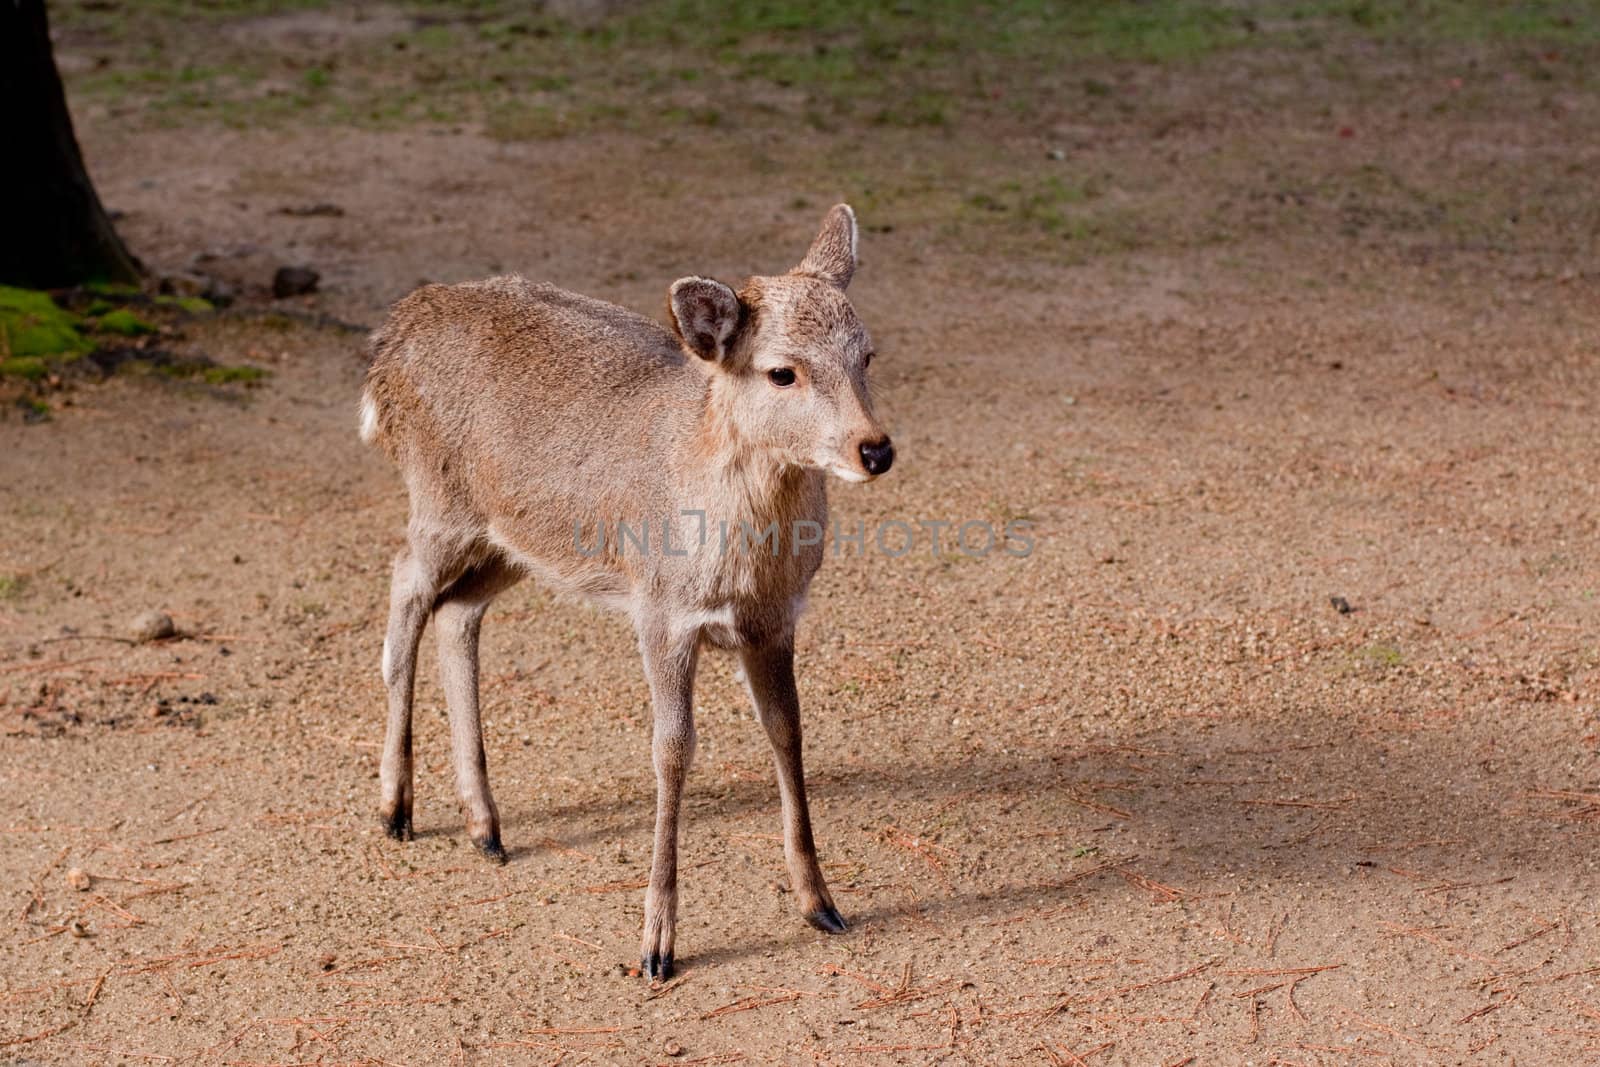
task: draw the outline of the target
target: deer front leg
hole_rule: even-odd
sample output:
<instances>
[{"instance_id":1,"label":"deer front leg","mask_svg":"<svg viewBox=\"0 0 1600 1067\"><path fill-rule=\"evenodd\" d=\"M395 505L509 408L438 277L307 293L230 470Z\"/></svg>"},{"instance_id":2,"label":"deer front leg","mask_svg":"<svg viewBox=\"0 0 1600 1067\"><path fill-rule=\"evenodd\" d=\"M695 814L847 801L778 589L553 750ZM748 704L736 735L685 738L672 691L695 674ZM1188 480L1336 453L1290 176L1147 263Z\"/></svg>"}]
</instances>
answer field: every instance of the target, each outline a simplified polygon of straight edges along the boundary
<instances>
[{"instance_id":1,"label":"deer front leg","mask_svg":"<svg viewBox=\"0 0 1600 1067\"><path fill-rule=\"evenodd\" d=\"M803 770L800 710L794 674L792 636L771 644L741 649L740 656L758 718L772 745L781 798L786 861L799 907L810 925L829 933L842 933L848 928L833 902L820 868L810 822Z\"/></svg>"},{"instance_id":2,"label":"deer front leg","mask_svg":"<svg viewBox=\"0 0 1600 1067\"><path fill-rule=\"evenodd\" d=\"M665 623L645 622L640 625L640 644L653 704L652 756L657 780L657 804L651 872L646 894L640 970L647 978L665 980L672 976L677 895L677 855L680 802L685 781L694 754L696 739L692 708L692 693L697 654L698 633L677 633Z\"/></svg>"}]
</instances>

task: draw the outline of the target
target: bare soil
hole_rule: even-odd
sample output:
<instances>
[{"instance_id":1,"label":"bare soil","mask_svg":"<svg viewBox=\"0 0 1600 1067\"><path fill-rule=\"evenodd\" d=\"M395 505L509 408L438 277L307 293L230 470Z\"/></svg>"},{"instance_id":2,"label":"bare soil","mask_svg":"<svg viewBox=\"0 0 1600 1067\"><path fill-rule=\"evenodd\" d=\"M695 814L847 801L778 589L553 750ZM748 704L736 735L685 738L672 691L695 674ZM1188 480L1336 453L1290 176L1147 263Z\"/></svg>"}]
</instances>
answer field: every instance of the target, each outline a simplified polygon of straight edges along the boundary
<instances>
[{"instance_id":1,"label":"bare soil","mask_svg":"<svg viewBox=\"0 0 1600 1067\"><path fill-rule=\"evenodd\" d=\"M505 1063L1574 1064L1599 1059L1600 565L1596 565L1600 286L1593 188L1600 120L1593 84L1518 46L1442 49L1409 58L1355 43L1344 82L1271 52L1099 71L1137 104L1044 122L956 122L941 131L859 126L605 129L544 141L499 141L471 122L377 128L284 120L243 129L122 114L104 93L76 100L86 155L128 241L157 274L201 268L241 288L239 304L162 342L273 373L260 388L212 387L123 376L53 394L50 422L0 421L0 928L0 1063ZM875 383L900 456L886 480L829 490L839 522L1032 520L1037 544L1027 558L930 550L840 555L820 573L801 633L801 685L816 833L849 934L815 933L790 906L769 756L726 660L703 666L697 701L701 748L686 802L677 981L658 989L632 975L653 810L646 692L626 623L519 585L485 625L485 731L511 863L491 868L470 849L453 796L442 705L427 644L419 681L417 841L387 841L376 820L382 617L406 505L397 477L355 434L361 332L414 283L518 271L654 313L673 277L784 270L835 198L856 201L866 232L853 298L879 345ZM264 289L286 262L322 271L319 294L273 305ZM175 639L128 644L129 620L154 607L177 620ZM1092 196L1024 203L1057 176ZM328 16L280 32L297 47L336 24ZM282 214L331 200L343 214Z\"/></svg>"}]
</instances>

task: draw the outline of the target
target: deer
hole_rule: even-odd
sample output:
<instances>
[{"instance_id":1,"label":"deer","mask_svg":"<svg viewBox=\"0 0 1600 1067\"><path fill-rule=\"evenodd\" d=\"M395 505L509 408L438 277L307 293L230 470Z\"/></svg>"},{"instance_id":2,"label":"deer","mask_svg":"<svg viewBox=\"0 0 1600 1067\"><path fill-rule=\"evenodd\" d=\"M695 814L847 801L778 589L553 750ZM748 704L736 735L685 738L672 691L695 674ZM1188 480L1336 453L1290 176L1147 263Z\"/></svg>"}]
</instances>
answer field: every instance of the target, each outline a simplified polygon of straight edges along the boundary
<instances>
[{"instance_id":1,"label":"deer","mask_svg":"<svg viewBox=\"0 0 1600 1067\"><path fill-rule=\"evenodd\" d=\"M628 615L635 630L651 701L656 802L652 858L645 896L639 972L660 982L674 975L680 802L696 747L692 691L701 651L732 652L772 751L780 801L786 864L796 904L809 924L831 935L848 929L824 880L813 835L803 770L801 717L794 664L795 634L809 584L824 558L827 475L867 483L891 469L894 447L873 411L868 379L873 343L845 293L859 262L855 212L842 203L831 208L800 264L782 275L749 277L738 289L706 276L681 277L667 291L666 327L620 306L513 275L451 285L429 284L400 299L370 339L370 363L360 402L360 435L394 462L410 497L405 542L394 559L381 670L388 701L380 771L380 816L389 838L413 838L412 710L418 645L430 616L435 626L457 791L471 842L491 862L508 859L487 772L478 692L480 623L494 598L529 574L552 591ZM654 550L606 530L659 527ZM722 537L721 531L768 531L777 524L768 544Z\"/></svg>"}]
</instances>

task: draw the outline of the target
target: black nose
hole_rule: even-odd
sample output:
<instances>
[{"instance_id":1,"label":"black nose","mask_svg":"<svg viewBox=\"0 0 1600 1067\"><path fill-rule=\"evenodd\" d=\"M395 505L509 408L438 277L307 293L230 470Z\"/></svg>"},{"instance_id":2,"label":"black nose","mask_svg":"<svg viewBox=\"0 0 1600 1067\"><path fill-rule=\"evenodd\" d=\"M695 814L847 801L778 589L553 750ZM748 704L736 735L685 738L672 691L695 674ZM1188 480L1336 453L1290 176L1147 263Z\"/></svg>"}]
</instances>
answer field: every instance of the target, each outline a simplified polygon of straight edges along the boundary
<instances>
[{"instance_id":1,"label":"black nose","mask_svg":"<svg viewBox=\"0 0 1600 1067\"><path fill-rule=\"evenodd\" d=\"M893 463L894 449L888 437L879 441L860 444L860 451L863 467L870 474L875 476L887 472Z\"/></svg>"}]
</instances>

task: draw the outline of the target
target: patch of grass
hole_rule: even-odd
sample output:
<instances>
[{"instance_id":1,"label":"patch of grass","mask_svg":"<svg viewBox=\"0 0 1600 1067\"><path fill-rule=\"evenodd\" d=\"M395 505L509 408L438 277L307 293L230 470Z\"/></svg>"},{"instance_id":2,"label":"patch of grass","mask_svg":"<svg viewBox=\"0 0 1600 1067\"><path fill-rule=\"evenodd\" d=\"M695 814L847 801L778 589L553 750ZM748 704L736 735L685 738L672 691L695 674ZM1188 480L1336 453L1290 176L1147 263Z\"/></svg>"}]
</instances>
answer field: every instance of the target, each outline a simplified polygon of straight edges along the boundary
<instances>
[{"instance_id":1,"label":"patch of grass","mask_svg":"<svg viewBox=\"0 0 1600 1067\"><path fill-rule=\"evenodd\" d=\"M1042 91L1034 80L1069 59L1100 56L1165 62L1225 48L1250 36L1243 14L1191 0L1111 0L1071 5L1029 0L980 8L963 0L769 0L745 5L724 0L646 0L590 24L530 13L519 0L422 0L409 8L417 24L391 36L356 36L329 47L291 83L273 85L273 55L193 25L193 13L177 0L159 0L109 11L67 5L56 17L63 29L121 40L124 53L109 67L73 76L74 91L143 101L153 121L172 123L198 118L239 126L289 118L384 124L411 121L481 119L502 139L542 138L635 121L638 100L670 120L705 124L713 100L740 93L739 82L799 92L807 115L858 114L879 125L921 128L947 126L964 112L991 107L1003 96L1014 110ZM263 14L267 6L251 0L219 0L204 6L209 23ZM997 91L973 91L970 66L999 67ZM334 77L335 70L357 70L358 77Z\"/></svg>"},{"instance_id":2,"label":"patch of grass","mask_svg":"<svg viewBox=\"0 0 1600 1067\"><path fill-rule=\"evenodd\" d=\"M342 18L342 7L323 0L209 0L199 7L183 0L152 0L146 4L63 4L55 19L69 33L113 41L114 63L71 76L73 90L143 107L144 121L170 125L200 120L235 127L306 121L391 127L416 122L482 122L498 140L540 140L621 127L765 124L771 114L831 131L850 119L880 127L936 129L999 116L1018 123L1052 115L1066 90L1132 110L1140 98L1114 89L1113 66L1187 64L1239 49L1310 49L1367 39L1427 44L1442 39L1548 43L1561 49L1574 73L1585 65L1572 48L1600 40L1600 16L1581 0L1258 0L1222 5L1192 0L1022 0L996 5L957 0L636 0L610 15L568 21L530 8L521 0L410 0L394 32L353 33L318 50L313 65L268 40L256 48L246 34L218 34L218 25L294 8L321 7Z\"/></svg>"},{"instance_id":3,"label":"patch of grass","mask_svg":"<svg viewBox=\"0 0 1600 1067\"><path fill-rule=\"evenodd\" d=\"M200 377L208 384L219 385L238 383L252 383L261 381L269 376L270 372L262 368L243 365L234 366L217 366L204 368L200 373Z\"/></svg>"},{"instance_id":4,"label":"patch of grass","mask_svg":"<svg viewBox=\"0 0 1600 1067\"><path fill-rule=\"evenodd\" d=\"M914 127L943 127L951 123L951 104L948 94L935 90L923 90L892 101L873 115L873 122L879 125Z\"/></svg>"},{"instance_id":5,"label":"patch of grass","mask_svg":"<svg viewBox=\"0 0 1600 1067\"><path fill-rule=\"evenodd\" d=\"M26 576L16 575L0 575L0 601L16 599L21 596L25 589L27 582Z\"/></svg>"},{"instance_id":6,"label":"patch of grass","mask_svg":"<svg viewBox=\"0 0 1600 1067\"><path fill-rule=\"evenodd\" d=\"M713 107L692 108L678 107L669 107L659 113L659 117L666 122L685 125L694 125L713 129L723 123L723 111Z\"/></svg>"},{"instance_id":7,"label":"patch of grass","mask_svg":"<svg viewBox=\"0 0 1600 1067\"><path fill-rule=\"evenodd\" d=\"M78 329L80 322L77 316L55 304L48 294L43 292L0 286L0 356L11 357L39 356L62 361L75 359L93 350L93 342L82 336Z\"/></svg>"},{"instance_id":8,"label":"patch of grass","mask_svg":"<svg viewBox=\"0 0 1600 1067\"><path fill-rule=\"evenodd\" d=\"M1366 646L1359 650L1358 657L1365 664L1383 669L1398 667L1404 660L1401 650L1393 644L1380 642Z\"/></svg>"},{"instance_id":9,"label":"patch of grass","mask_svg":"<svg viewBox=\"0 0 1600 1067\"><path fill-rule=\"evenodd\" d=\"M1517 0L1511 3L1494 0L1322 0L1318 2L1296 2L1285 5L1290 19L1344 23L1375 35L1394 37L1442 37L1472 41L1543 41L1551 43L1592 43L1600 40L1600 14L1592 4L1553 0Z\"/></svg>"},{"instance_id":10,"label":"patch of grass","mask_svg":"<svg viewBox=\"0 0 1600 1067\"><path fill-rule=\"evenodd\" d=\"M503 141L549 140L562 137L577 131L584 125L582 116L577 109L544 103L522 103L515 101L507 101L493 107L485 120L485 132L493 139Z\"/></svg>"},{"instance_id":11,"label":"patch of grass","mask_svg":"<svg viewBox=\"0 0 1600 1067\"><path fill-rule=\"evenodd\" d=\"M627 108L604 102L568 102L546 103L508 100L493 106L485 121L485 132L493 139L504 141L550 140L598 128L626 126L632 113ZM722 116L713 109L668 109L657 114L662 120L673 122L696 122L707 126L716 125Z\"/></svg>"},{"instance_id":12,"label":"patch of grass","mask_svg":"<svg viewBox=\"0 0 1600 1067\"><path fill-rule=\"evenodd\" d=\"M1027 244L1034 252L1067 261L1081 261L1083 257L1141 247L1144 222L1140 213L1129 207L1100 203L1105 189L1102 180L1094 176L1075 179L1036 174L1000 182L966 193L955 216L958 229L984 232L984 240L992 240L997 233L1009 234L1011 239Z\"/></svg>"}]
</instances>

